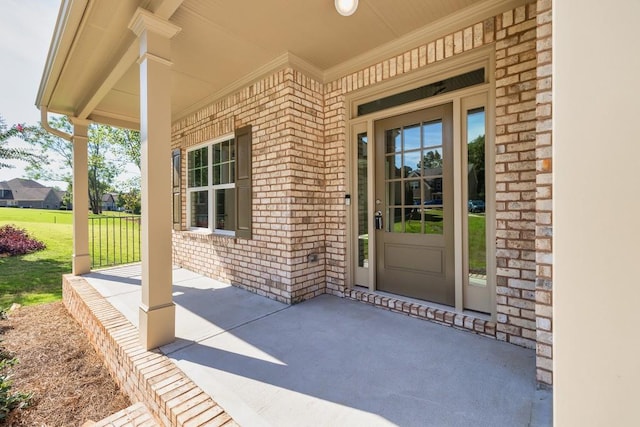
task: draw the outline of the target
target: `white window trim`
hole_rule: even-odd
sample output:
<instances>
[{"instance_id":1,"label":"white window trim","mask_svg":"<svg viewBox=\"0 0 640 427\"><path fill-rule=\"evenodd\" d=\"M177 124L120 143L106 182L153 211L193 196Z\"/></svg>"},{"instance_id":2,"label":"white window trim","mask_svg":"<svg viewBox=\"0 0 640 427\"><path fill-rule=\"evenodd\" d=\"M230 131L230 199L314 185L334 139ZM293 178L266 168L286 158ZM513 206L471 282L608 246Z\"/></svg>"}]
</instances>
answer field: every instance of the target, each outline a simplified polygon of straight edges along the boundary
<instances>
[{"instance_id":1,"label":"white window trim","mask_svg":"<svg viewBox=\"0 0 640 427\"><path fill-rule=\"evenodd\" d=\"M214 198L215 190L222 189L236 188L236 183L232 183L212 185L213 177L213 146L215 145L235 138L235 133L230 133L222 136L191 147L186 150L186 155L187 159L186 170L187 213L187 218L188 230L192 232L204 234L211 234L234 237L236 231L219 229L215 228L215 216L214 211L215 207ZM188 161L190 152L204 148L208 146L207 155L207 163L208 171L207 175L208 181L206 186L194 187L189 187L189 168ZM195 227L191 225L191 211L192 207L191 200L192 194L199 191L208 191L207 199L208 203L208 227Z\"/></svg>"}]
</instances>

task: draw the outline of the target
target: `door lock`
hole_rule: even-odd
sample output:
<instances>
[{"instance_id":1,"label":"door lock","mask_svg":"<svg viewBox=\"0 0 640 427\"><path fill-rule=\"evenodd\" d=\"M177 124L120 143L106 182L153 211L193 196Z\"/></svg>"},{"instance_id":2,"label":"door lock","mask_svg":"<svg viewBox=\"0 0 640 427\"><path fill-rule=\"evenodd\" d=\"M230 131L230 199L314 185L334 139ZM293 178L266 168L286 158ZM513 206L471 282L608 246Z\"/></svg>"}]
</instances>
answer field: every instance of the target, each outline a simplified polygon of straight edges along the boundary
<instances>
[{"instance_id":1,"label":"door lock","mask_svg":"<svg viewBox=\"0 0 640 427\"><path fill-rule=\"evenodd\" d=\"M374 219L375 229L378 230L382 230L383 228L383 221L382 212L381 210L377 210L374 215Z\"/></svg>"}]
</instances>

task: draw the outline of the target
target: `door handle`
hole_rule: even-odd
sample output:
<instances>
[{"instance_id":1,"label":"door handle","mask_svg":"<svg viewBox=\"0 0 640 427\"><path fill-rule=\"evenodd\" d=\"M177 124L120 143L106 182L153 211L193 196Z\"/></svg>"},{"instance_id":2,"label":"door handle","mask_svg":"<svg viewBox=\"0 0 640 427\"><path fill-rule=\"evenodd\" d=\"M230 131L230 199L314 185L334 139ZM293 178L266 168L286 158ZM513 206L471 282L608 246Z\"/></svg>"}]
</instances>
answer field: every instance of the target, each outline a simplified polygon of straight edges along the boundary
<instances>
[{"instance_id":1,"label":"door handle","mask_svg":"<svg viewBox=\"0 0 640 427\"><path fill-rule=\"evenodd\" d=\"M382 211L378 210L379 211L376 211L374 215L374 219L375 229L378 230L382 230L383 228L383 222Z\"/></svg>"}]
</instances>

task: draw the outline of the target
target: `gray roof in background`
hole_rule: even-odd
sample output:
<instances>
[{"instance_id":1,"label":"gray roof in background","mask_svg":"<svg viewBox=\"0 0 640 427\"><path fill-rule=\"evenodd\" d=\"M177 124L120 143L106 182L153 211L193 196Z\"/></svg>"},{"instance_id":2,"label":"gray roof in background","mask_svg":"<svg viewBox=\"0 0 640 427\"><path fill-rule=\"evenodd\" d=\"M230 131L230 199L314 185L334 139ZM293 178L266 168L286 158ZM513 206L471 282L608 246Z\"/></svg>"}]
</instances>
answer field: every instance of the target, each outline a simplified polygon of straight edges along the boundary
<instances>
[{"instance_id":1,"label":"gray roof in background","mask_svg":"<svg viewBox=\"0 0 640 427\"><path fill-rule=\"evenodd\" d=\"M14 179L0 182L0 189L7 190L11 190L13 196L13 200L18 201L43 201L48 197L49 193L53 191L56 196L61 199L65 192L60 192L50 187L47 187L35 181L26 179L16 178Z\"/></svg>"}]
</instances>

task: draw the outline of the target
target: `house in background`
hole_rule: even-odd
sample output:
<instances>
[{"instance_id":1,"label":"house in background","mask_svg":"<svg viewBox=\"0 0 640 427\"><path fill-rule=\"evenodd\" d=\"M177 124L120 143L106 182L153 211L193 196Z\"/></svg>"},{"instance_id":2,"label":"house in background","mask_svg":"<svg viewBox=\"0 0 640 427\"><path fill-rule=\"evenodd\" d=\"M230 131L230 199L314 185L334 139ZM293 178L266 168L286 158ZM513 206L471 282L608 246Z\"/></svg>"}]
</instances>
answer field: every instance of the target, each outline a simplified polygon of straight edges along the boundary
<instances>
[{"instance_id":1,"label":"house in background","mask_svg":"<svg viewBox=\"0 0 640 427\"><path fill-rule=\"evenodd\" d=\"M26 179L15 178L9 181L0 182L0 207L14 207L44 209L60 209L65 192L49 187L47 187L35 181Z\"/></svg>"},{"instance_id":2,"label":"house in background","mask_svg":"<svg viewBox=\"0 0 640 427\"><path fill-rule=\"evenodd\" d=\"M119 210L118 203L118 194L116 193L105 193L102 197L102 210L105 211L115 211Z\"/></svg>"},{"instance_id":3,"label":"house in background","mask_svg":"<svg viewBox=\"0 0 640 427\"><path fill-rule=\"evenodd\" d=\"M634 418L638 381L636 307L640 292L636 282L638 197L632 197L640 146L632 143L638 111L636 82L640 67L633 28L640 17L640 2L621 0L612 5L594 1L508 0L363 0L354 16L337 15L333 0L208 2L198 0L64 1L37 99L46 126L47 111L71 116L74 135L57 134L74 142L74 201L87 206L87 127L91 121L141 130L142 140L142 300L140 306L140 338L145 347L152 348L174 340L171 262L289 304L327 293L387 307L402 306L411 297L410 314L535 350L539 386L553 387L555 420L558 425L625 424ZM89 272L86 212L74 212L74 275ZM436 228L426 214L408 223L406 212L429 201L431 188L422 188L426 175L437 181L442 203ZM471 141L484 133L484 175L468 182ZM484 183L485 211L483 226L474 227L467 205L478 183ZM404 166L414 167L426 156L443 159L441 169L409 177ZM483 280L472 280L471 260L487 269ZM471 229L483 229L480 249L469 244ZM596 195L607 193L610 206L593 205ZM607 179L593 180L594 163Z\"/></svg>"}]
</instances>

